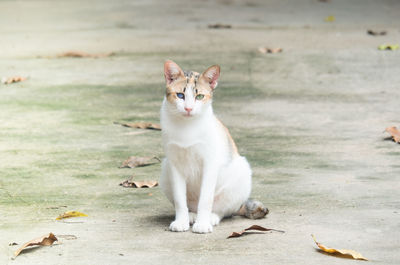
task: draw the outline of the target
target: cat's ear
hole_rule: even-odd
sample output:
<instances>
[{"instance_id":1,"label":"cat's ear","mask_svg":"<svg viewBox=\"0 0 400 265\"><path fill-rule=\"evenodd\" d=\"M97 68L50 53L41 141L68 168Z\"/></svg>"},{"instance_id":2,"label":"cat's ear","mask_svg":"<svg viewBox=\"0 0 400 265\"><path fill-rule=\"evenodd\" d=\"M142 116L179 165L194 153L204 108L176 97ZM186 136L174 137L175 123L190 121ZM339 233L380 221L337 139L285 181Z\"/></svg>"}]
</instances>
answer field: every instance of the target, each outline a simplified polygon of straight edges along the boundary
<instances>
[{"instance_id":1,"label":"cat's ear","mask_svg":"<svg viewBox=\"0 0 400 265\"><path fill-rule=\"evenodd\" d=\"M184 76L184 74L180 67L174 62L170 60L167 60L164 64L164 72L165 78L167 85L171 84L173 81L178 79L179 77Z\"/></svg>"},{"instance_id":2,"label":"cat's ear","mask_svg":"<svg viewBox=\"0 0 400 265\"><path fill-rule=\"evenodd\" d=\"M215 89L217 85L219 76L220 76L220 66L216 65L214 65L210 67L202 73L201 78L210 85L211 89Z\"/></svg>"}]
</instances>

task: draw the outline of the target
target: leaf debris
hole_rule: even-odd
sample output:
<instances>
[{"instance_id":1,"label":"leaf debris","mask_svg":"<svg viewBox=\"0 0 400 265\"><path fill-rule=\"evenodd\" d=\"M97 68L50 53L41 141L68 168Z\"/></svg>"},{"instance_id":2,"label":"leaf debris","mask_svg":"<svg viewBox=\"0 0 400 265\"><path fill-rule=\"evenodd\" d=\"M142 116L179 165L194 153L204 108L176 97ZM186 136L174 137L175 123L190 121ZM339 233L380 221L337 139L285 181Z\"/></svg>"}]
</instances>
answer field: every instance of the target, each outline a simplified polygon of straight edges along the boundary
<instances>
[{"instance_id":1,"label":"leaf debris","mask_svg":"<svg viewBox=\"0 0 400 265\"><path fill-rule=\"evenodd\" d=\"M272 48L264 47L260 47L259 46L258 51L263 54L270 53L274 54L276 53L280 53L284 50L281 48Z\"/></svg>"},{"instance_id":2,"label":"leaf debris","mask_svg":"<svg viewBox=\"0 0 400 265\"><path fill-rule=\"evenodd\" d=\"M241 237L241 236L253 233L255 232L248 232L253 230L257 231L261 231L263 232L268 231L272 231L284 233L285 231L273 229L267 228L257 225L253 225L245 229L240 232L231 232L233 233L226 238L230 239L229 238Z\"/></svg>"},{"instance_id":3,"label":"leaf debris","mask_svg":"<svg viewBox=\"0 0 400 265\"><path fill-rule=\"evenodd\" d=\"M60 215L55 219L58 220L74 217L85 217L89 216L85 214L78 211L68 211Z\"/></svg>"},{"instance_id":4,"label":"leaf debris","mask_svg":"<svg viewBox=\"0 0 400 265\"><path fill-rule=\"evenodd\" d=\"M335 16L331 15L324 18L325 23L326 22L334 22L336 20Z\"/></svg>"},{"instance_id":5,"label":"leaf debris","mask_svg":"<svg viewBox=\"0 0 400 265\"><path fill-rule=\"evenodd\" d=\"M48 246L52 245L55 241L59 241L53 233L49 233L49 234L43 236L32 240L24 244L16 251L15 250L14 256L16 257L26 248L30 246Z\"/></svg>"},{"instance_id":6,"label":"leaf debris","mask_svg":"<svg viewBox=\"0 0 400 265\"><path fill-rule=\"evenodd\" d=\"M6 85L14 83L21 82L27 80L27 77L16 76L14 77L3 77L1 80L2 83Z\"/></svg>"},{"instance_id":7,"label":"leaf debris","mask_svg":"<svg viewBox=\"0 0 400 265\"><path fill-rule=\"evenodd\" d=\"M152 188L158 186L158 181L132 181L133 175L129 180L125 180L125 181L119 184L121 186L127 188Z\"/></svg>"},{"instance_id":8,"label":"leaf debris","mask_svg":"<svg viewBox=\"0 0 400 265\"><path fill-rule=\"evenodd\" d=\"M215 29L228 29L232 28L232 25L228 24L217 23L215 24L210 24L209 23L208 28Z\"/></svg>"},{"instance_id":9,"label":"leaf debris","mask_svg":"<svg viewBox=\"0 0 400 265\"><path fill-rule=\"evenodd\" d=\"M91 54L85 52L77 51L68 51L55 56L58 58L62 58L66 57L71 58L96 58L109 57L115 55L115 53L111 52L107 53Z\"/></svg>"},{"instance_id":10,"label":"leaf debris","mask_svg":"<svg viewBox=\"0 0 400 265\"><path fill-rule=\"evenodd\" d=\"M382 36L387 34L387 31L378 31L369 29L368 31L367 29L367 34L374 36Z\"/></svg>"},{"instance_id":11,"label":"leaf debris","mask_svg":"<svg viewBox=\"0 0 400 265\"><path fill-rule=\"evenodd\" d=\"M144 157L130 156L129 158L124 161L120 167L121 168L130 168L141 167L150 165L155 164L161 162L161 161L158 157L152 156L154 157Z\"/></svg>"},{"instance_id":12,"label":"leaf debris","mask_svg":"<svg viewBox=\"0 0 400 265\"><path fill-rule=\"evenodd\" d=\"M316 241L316 239L314 235L311 235L314 241L319 248L323 251L327 253L328 253L339 256L340 258L340 255L343 255L343 257L350 257L357 260L366 260L366 261L368 260L359 253L353 250L341 249L328 248Z\"/></svg>"},{"instance_id":13,"label":"leaf debris","mask_svg":"<svg viewBox=\"0 0 400 265\"><path fill-rule=\"evenodd\" d=\"M378 50L392 50L390 51L398 50L399 48L399 44L387 45L388 44L383 44L378 46Z\"/></svg>"},{"instance_id":14,"label":"leaf debris","mask_svg":"<svg viewBox=\"0 0 400 265\"><path fill-rule=\"evenodd\" d=\"M396 128L398 127L393 126L392 127L388 127L384 130L387 132L391 135L393 141L397 143L400 143L400 131Z\"/></svg>"},{"instance_id":15,"label":"leaf debris","mask_svg":"<svg viewBox=\"0 0 400 265\"><path fill-rule=\"evenodd\" d=\"M128 123L124 123L114 122L114 124L118 124L123 126L126 127L136 128L143 129L160 130L161 130L161 126L159 124L148 122L144 122Z\"/></svg>"}]
</instances>

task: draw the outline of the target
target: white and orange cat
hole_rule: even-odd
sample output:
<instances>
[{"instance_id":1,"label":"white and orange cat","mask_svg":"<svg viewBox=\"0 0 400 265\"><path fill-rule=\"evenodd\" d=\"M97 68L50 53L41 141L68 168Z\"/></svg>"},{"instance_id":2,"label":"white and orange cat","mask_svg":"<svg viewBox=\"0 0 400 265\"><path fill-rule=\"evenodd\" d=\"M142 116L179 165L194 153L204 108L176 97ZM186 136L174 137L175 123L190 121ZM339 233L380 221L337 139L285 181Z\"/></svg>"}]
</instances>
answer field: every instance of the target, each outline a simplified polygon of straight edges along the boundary
<instances>
[{"instance_id":1,"label":"white and orange cat","mask_svg":"<svg viewBox=\"0 0 400 265\"><path fill-rule=\"evenodd\" d=\"M246 158L239 155L237 148L227 129L214 115L212 105L213 93L220 75L220 67L216 65L210 67L201 74L191 71L185 72L175 63L171 61L165 61L164 70L166 85L166 93L161 110L161 120L163 144L166 157L162 164L162 172L160 183L162 190L175 207L175 220L170 224L169 229L176 232L189 230L190 224L193 224L192 231L196 233L207 233L212 232L213 226L218 224L222 218L234 215L243 215L254 219L264 217L269 211L260 202L250 200L252 171Z\"/></svg>"}]
</instances>

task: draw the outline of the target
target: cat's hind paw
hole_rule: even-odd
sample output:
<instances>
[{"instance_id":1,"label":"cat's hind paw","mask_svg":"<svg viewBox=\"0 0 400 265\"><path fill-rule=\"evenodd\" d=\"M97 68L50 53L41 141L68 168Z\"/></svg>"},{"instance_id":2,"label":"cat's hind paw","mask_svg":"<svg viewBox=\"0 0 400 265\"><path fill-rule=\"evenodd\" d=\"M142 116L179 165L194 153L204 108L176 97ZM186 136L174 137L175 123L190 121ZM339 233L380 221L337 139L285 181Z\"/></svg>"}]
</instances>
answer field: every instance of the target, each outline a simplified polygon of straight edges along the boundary
<instances>
[{"instance_id":1,"label":"cat's hind paw","mask_svg":"<svg viewBox=\"0 0 400 265\"><path fill-rule=\"evenodd\" d=\"M189 222L180 220L176 220L172 222L169 227L169 230L175 232L183 232L189 230Z\"/></svg>"},{"instance_id":2,"label":"cat's hind paw","mask_svg":"<svg viewBox=\"0 0 400 265\"><path fill-rule=\"evenodd\" d=\"M213 228L210 222L195 222L192 228L192 232L197 233L211 233L213 230Z\"/></svg>"}]
</instances>

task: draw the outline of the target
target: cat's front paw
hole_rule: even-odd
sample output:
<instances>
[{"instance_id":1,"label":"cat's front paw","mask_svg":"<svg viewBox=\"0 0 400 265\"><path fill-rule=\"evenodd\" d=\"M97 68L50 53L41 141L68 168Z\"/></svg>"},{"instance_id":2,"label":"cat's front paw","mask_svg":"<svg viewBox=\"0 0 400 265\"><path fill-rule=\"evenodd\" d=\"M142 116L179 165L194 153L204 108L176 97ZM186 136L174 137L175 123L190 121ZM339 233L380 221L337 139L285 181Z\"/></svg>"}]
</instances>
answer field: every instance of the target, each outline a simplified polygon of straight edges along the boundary
<instances>
[{"instance_id":1,"label":"cat's front paw","mask_svg":"<svg viewBox=\"0 0 400 265\"><path fill-rule=\"evenodd\" d=\"M183 232L189 230L189 222L185 220L176 220L172 222L169 227L169 230L175 232Z\"/></svg>"},{"instance_id":2,"label":"cat's front paw","mask_svg":"<svg viewBox=\"0 0 400 265\"><path fill-rule=\"evenodd\" d=\"M192 225L196 222L197 216L197 214L192 212L189 212L189 219L190 225Z\"/></svg>"},{"instance_id":3,"label":"cat's front paw","mask_svg":"<svg viewBox=\"0 0 400 265\"><path fill-rule=\"evenodd\" d=\"M210 222L195 222L192 228L192 231L195 233L211 233L213 230L213 228Z\"/></svg>"},{"instance_id":4,"label":"cat's front paw","mask_svg":"<svg viewBox=\"0 0 400 265\"><path fill-rule=\"evenodd\" d=\"M214 213L212 213L210 217L210 221L213 226L218 225L220 223L221 217L218 215Z\"/></svg>"}]
</instances>

